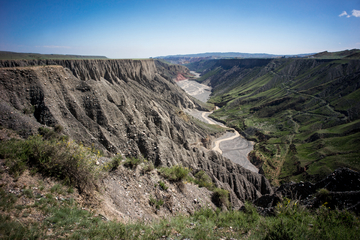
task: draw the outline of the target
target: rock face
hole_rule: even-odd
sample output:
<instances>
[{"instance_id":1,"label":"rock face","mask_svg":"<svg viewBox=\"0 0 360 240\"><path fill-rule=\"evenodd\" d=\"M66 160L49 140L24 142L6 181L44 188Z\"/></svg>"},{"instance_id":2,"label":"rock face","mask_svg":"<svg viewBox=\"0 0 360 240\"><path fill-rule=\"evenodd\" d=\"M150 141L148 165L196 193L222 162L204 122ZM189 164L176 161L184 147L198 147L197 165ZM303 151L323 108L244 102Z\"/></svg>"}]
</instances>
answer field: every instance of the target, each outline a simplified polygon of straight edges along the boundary
<instances>
[{"instance_id":1,"label":"rock face","mask_svg":"<svg viewBox=\"0 0 360 240\"><path fill-rule=\"evenodd\" d=\"M236 208L241 207L244 200L253 200L264 194L272 194L273 190L265 177L247 170L216 153L202 146L201 139L207 138L207 133L182 115L182 109L198 107L169 77L171 71L163 66L157 67L154 60L34 60L32 61L0 61L0 109L1 113L0 124L4 127L16 130L24 137L37 132L38 127L44 125L52 127L59 125L63 126L63 132L72 138L87 145L92 145L111 155L118 152L127 157L145 158L151 161L157 166L170 166L180 164L196 170L204 169L217 185L230 191L232 204Z\"/></svg>"},{"instance_id":2,"label":"rock face","mask_svg":"<svg viewBox=\"0 0 360 240\"><path fill-rule=\"evenodd\" d=\"M336 208L340 209L345 209L360 213L360 173L347 168L339 168L322 180L314 184L309 182L291 183L282 184L275 192L273 195L264 195L254 201L255 204L263 208L267 208L271 211L273 207L285 197L296 200L300 200L301 203L310 208L324 206L334 209Z\"/></svg>"}]
</instances>

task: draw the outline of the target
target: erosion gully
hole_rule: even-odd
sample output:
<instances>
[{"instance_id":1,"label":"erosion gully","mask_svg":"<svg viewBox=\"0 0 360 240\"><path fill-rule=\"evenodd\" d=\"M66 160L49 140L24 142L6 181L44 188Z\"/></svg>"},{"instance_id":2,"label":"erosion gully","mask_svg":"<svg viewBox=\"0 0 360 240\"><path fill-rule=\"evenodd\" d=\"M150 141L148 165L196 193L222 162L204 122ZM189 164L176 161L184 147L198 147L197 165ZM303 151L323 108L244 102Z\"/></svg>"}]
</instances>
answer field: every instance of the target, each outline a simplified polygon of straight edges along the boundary
<instances>
[{"instance_id":1,"label":"erosion gully","mask_svg":"<svg viewBox=\"0 0 360 240\"><path fill-rule=\"evenodd\" d=\"M253 149L253 142L247 140L240 135L236 130L228 127L226 133L213 141L213 150L218 152L232 161L244 167L245 168L254 172L260 171L247 159L248 155ZM211 87L199 83L188 79L186 80L178 81L177 84L190 95L203 102L207 102L210 96L211 92ZM186 109L185 112L194 117L206 123L211 124L216 124L225 127L222 123L216 121L208 117L212 112L201 111L194 109ZM192 72L194 75L196 73Z\"/></svg>"}]
</instances>

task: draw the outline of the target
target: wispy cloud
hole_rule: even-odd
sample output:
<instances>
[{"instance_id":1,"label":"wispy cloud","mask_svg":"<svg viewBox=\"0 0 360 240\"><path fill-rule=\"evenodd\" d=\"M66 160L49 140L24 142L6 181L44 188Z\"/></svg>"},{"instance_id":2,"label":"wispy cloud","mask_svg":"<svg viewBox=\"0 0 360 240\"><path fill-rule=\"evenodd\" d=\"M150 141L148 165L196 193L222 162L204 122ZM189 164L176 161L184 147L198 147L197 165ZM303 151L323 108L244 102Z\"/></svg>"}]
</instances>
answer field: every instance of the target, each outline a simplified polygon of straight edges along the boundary
<instances>
[{"instance_id":1,"label":"wispy cloud","mask_svg":"<svg viewBox=\"0 0 360 240\"><path fill-rule=\"evenodd\" d=\"M360 10L354 10L356 9L352 10L352 16L356 17L360 17Z\"/></svg>"},{"instance_id":2,"label":"wispy cloud","mask_svg":"<svg viewBox=\"0 0 360 240\"><path fill-rule=\"evenodd\" d=\"M350 18L352 16L356 17L360 17L360 10L356 10L354 9L353 8L352 13L350 16L346 11L344 11L338 16L340 17L347 16L345 17Z\"/></svg>"},{"instance_id":3,"label":"wispy cloud","mask_svg":"<svg viewBox=\"0 0 360 240\"><path fill-rule=\"evenodd\" d=\"M340 17L345 16L349 17L349 16L346 11L344 11L338 16Z\"/></svg>"}]
</instances>

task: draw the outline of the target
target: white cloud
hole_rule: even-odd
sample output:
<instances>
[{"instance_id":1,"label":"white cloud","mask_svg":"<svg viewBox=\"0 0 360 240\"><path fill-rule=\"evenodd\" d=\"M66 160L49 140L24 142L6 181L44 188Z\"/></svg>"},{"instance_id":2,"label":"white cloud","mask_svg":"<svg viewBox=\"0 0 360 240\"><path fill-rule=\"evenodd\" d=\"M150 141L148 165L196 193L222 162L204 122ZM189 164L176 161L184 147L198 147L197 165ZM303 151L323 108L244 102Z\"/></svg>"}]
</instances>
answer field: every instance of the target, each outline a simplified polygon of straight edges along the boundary
<instances>
[{"instance_id":1,"label":"white cloud","mask_svg":"<svg viewBox=\"0 0 360 240\"><path fill-rule=\"evenodd\" d=\"M360 10L354 10L356 9L352 10L352 16L356 17L360 17Z\"/></svg>"},{"instance_id":2,"label":"white cloud","mask_svg":"<svg viewBox=\"0 0 360 240\"><path fill-rule=\"evenodd\" d=\"M338 16L340 17L345 16L349 17L349 16L346 11L344 11Z\"/></svg>"}]
</instances>

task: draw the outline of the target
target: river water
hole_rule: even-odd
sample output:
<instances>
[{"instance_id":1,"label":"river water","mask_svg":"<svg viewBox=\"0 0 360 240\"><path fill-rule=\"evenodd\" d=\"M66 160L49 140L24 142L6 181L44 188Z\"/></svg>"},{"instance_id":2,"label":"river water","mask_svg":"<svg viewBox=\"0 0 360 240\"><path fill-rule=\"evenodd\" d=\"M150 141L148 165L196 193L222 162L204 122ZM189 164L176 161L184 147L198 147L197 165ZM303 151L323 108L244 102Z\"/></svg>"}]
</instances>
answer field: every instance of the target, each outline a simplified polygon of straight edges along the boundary
<instances>
[{"instance_id":1,"label":"river water","mask_svg":"<svg viewBox=\"0 0 360 240\"><path fill-rule=\"evenodd\" d=\"M249 161L247 157L249 153L253 150L253 143L245 139L237 132L232 128L231 131L227 131L224 135L219 138L215 139L213 145L213 150L219 152L225 157L249 170L254 172L258 172L258 169ZM203 102L207 102L210 96L211 92L211 87L201 84L195 81L189 80L184 80L176 83L190 95ZM211 124L217 124L225 127L224 125L207 117L212 112L207 112L201 111L194 109L186 109L185 112L202 121Z\"/></svg>"}]
</instances>

